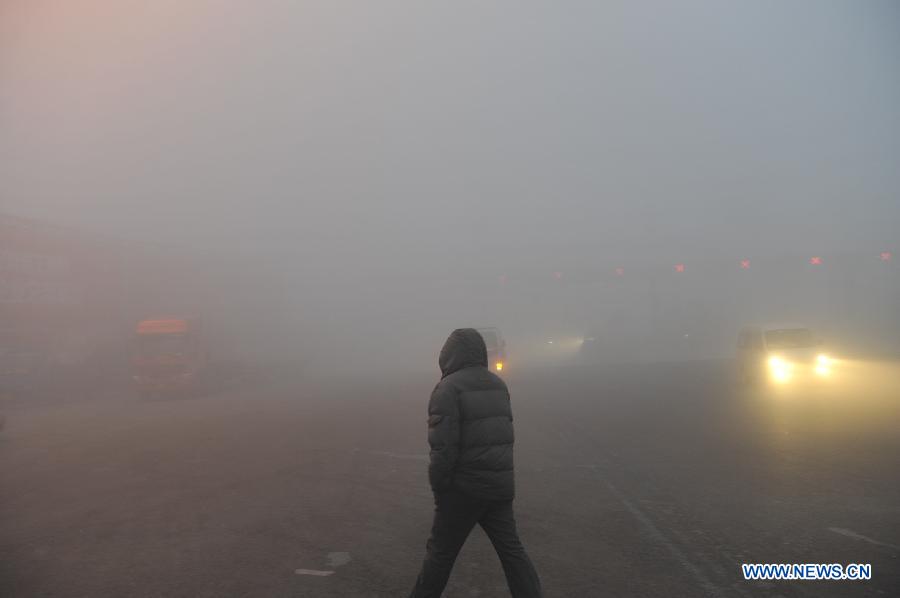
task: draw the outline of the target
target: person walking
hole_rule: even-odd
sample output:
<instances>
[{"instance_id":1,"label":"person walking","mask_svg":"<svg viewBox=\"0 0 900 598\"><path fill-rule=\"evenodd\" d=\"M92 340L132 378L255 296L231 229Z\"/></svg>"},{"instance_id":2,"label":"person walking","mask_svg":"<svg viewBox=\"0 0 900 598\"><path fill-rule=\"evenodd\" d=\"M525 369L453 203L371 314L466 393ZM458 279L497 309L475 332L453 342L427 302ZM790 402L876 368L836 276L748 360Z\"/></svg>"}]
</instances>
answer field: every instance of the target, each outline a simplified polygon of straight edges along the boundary
<instances>
[{"instance_id":1,"label":"person walking","mask_svg":"<svg viewBox=\"0 0 900 598\"><path fill-rule=\"evenodd\" d=\"M503 380L489 370L485 342L477 329L463 328L452 331L440 352L439 361L442 377L432 392L428 408L428 440L431 448L428 474L435 501L434 518L423 564L410 598L436 598L442 595L457 556L473 527L477 524L485 531L499 557L513 598L541 598L542 590L537 573L518 536L513 509L515 492L513 454L514 432L509 392Z\"/></svg>"}]
</instances>

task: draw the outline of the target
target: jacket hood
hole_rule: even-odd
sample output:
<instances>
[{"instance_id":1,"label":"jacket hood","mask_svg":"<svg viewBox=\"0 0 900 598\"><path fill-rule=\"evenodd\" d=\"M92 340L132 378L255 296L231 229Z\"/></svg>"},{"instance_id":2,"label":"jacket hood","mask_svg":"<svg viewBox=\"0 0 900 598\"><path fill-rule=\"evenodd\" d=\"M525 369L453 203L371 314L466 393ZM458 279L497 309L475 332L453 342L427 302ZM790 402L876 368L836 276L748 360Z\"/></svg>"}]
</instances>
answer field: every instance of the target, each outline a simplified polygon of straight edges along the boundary
<instances>
[{"instance_id":1,"label":"jacket hood","mask_svg":"<svg viewBox=\"0 0 900 598\"><path fill-rule=\"evenodd\" d=\"M464 368L476 366L487 367L487 351L482 335L474 328L461 328L453 331L446 341L440 353L439 364L442 374L442 378Z\"/></svg>"}]
</instances>

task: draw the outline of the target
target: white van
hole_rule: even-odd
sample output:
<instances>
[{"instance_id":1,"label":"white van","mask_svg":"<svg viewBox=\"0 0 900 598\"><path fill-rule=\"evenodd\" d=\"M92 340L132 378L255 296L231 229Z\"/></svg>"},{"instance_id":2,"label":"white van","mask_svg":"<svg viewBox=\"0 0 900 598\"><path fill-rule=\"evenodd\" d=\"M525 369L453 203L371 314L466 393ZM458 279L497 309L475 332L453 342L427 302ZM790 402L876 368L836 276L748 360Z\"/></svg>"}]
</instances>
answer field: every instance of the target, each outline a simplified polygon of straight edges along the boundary
<instances>
[{"instance_id":1,"label":"white van","mask_svg":"<svg viewBox=\"0 0 900 598\"><path fill-rule=\"evenodd\" d=\"M822 342L810 328L797 325L746 326L739 333L737 347L738 368L745 383L765 380L777 384L786 384L813 379L826 380L832 376L834 363L832 358L824 352Z\"/></svg>"}]
</instances>

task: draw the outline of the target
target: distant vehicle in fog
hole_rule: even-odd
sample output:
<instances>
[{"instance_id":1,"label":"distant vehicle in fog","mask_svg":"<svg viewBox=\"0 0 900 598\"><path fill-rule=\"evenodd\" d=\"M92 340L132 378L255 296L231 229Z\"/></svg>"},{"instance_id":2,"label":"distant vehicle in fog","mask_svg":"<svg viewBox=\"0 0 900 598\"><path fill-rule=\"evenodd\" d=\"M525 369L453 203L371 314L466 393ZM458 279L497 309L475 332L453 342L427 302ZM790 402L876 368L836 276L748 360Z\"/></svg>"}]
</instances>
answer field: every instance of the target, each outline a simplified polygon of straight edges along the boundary
<instances>
[{"instance_id":1,"label":"distant vehicle in fog","mask_svg":"<svg viewBox=\"0 0 900 598\"><path fill-rule=\"evenodd\" d=\"M639 336L643 331L631 329L616 324L610 325L589 329L583 336L579 350L579 356L582 361L593 363L620 363L638 361L640 354L640 341L645 337Z\"/></svg>"},{"instance_id":2,"label":"distant vehicle in fog","mask_svg":"<svg viewBox=\"0 0 900 598\"><path fill-rule=\"evenodd\" d=\"M142 398L148 398L156 394L167 394L195 391L208 364L208 353L206 349L200 321L194 318L176 318L169 317L149 319L141 321L136 325L134 354L132 359L133 379L139 394Z\"/></svg>"},{"instance_id":3,"label":"distant vehicle in fog","mask_svg":"<svg viewBox=\"0 0 900 598\"><path fill-rule=\"evenodd\" d=\"M599 303L592 308L591 320L581 336L578 352L579 359L586 363L624 363L646 361L657 359L663 352L664 347L654 335L658 332L653 327L653 319L647 306L637 303L633 304L621 303Z\"/></svg>"},{"instance_id":4,"label":"distant vehicle in fog","mask_svg":"<svg viewBox=\"0 0 900 598\"><path fill-rule=\"evenodd\" d=\"M506 346L506 342L499 330L495 327L477 328L484 340L488 354L488 361L489 369L498 373L503 371L507 361Z\"/></svg>"},{"instance_id":5,"label":"distant vehicle in fog","mask_svg":"<svg viewBox=\"0 0 900 598\"><path fill-rule=\"evenodd\" d=\"M776 384L785 384L813 380L826 380L832 376L834 364L833 359L823 351L823 343L810 328L797 325L746 326L739 333L737 345L738 364L742 379L748 383L766 381Z\"/></svg>"}]
</instances>

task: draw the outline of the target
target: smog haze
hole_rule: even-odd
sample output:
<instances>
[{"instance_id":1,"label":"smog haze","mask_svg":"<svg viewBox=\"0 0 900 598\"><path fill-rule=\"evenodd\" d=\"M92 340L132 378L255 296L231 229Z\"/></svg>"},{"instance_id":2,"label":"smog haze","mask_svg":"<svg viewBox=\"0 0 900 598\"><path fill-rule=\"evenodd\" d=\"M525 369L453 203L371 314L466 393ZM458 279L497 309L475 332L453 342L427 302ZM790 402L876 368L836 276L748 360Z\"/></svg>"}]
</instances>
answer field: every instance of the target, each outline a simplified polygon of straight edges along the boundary
<instances>
[{"instance_id":1,"label":"smog haze","mask_svg":"<svg viewBox=\"0 0 900 598\"><path fill-rule=\"evenodd\" d=\"M253 273L261 310L276 288L282 307L296 306L292 321L335 319L316 336L349 327L364 335L409 328L405 315L440 325L489 324L503 316L458 303L436 287L489 279L545 276L595 266L598 271L639 263L670 267L674 262L880 251L891 246L900 227L899 11L894 3L690 3L646 5L623 2L569 5L387 2L222 3L218 2L95 2L8 2L2 10L0 177L4 211L226 263Z\"/></svg>"}]
</instances>

